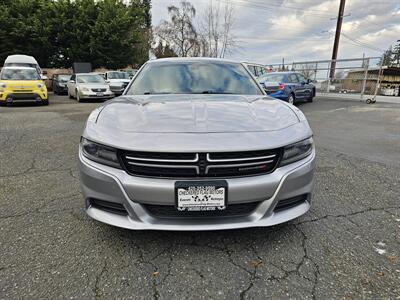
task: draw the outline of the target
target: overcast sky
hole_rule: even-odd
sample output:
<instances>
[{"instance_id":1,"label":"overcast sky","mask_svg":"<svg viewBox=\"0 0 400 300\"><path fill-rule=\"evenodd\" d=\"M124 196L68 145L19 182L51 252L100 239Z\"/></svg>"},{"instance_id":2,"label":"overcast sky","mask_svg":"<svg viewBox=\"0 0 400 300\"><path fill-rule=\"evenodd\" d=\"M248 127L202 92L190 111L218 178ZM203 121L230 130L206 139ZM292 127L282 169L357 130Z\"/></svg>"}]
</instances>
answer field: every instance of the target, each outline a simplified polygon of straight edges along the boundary
<instances>
[{"instance_id":1,"label":"overcast sky","mask_svg":"<svg viewBox=\"0 0 400 300\"><path fill-rule=\"evenodd\" d=\"M280 63L283 56L286 62L321 59L330 59L333 43L336 21L330 18L336 18L340 0L229 0L234 4L235 16L234 36L238 39L241 47L228 57L239 60L245 60L267 64L272 63ZM345 15L351 14L344 18L339 50L339 58L349 58L362 57L364 52L367 56L380 56L383 51L400 39L400 0L346 0ZM180 1L170 0L152 0L152 9L153 25L158 25L160 20L168 18L167 6L171 4L178 5ZM192 0L191 3L195 6L198 15L202 15L210 0ZM219 0L222 4L228 0ZM213 0L215 4L218 0Z\"/></svg>"}]
</instances>

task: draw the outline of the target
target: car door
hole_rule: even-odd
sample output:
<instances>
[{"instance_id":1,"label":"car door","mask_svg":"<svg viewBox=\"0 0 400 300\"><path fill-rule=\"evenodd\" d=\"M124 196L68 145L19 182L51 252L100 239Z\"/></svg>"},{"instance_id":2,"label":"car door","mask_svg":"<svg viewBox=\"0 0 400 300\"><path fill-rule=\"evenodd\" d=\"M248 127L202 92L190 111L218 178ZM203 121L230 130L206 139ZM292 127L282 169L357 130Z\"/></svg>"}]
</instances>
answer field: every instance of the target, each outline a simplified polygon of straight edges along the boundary
<instances>
[{"instance_id":1,"label":"car door","mask_svg":"<svg viewBox=\"0 0 400 300\"><path fill-rule=\"evenodd\" d=\"M301 85L298 78L295 73L290 73L288 76L289 81L292 87L292 91L294 92L296 100L297 99L302 99L303 97L302 93L304 89Z\"/></svg>"},{"instance_id":2,"label":"car door","mask_svg":"<svg viewBox=\"0 0 400 300\"><path fill-rule=\"evenodd\" d=\"M67 84L68 91L69 95L76 96L75 94L75 90L76 76L77 75L73 74Z\"/></svg>"},{"instance_id":3,"label":"car door","mask_svg":"<svg viewBox=\"0 0 400 300\"><path fill-rule=\"evenodd\" d=\"M302 87L302 98L308 98L310 97L312 93L312 89L310 84L308 83L306 78L301 74L300 73L296 73L297 76Z\"/></svg>"}]
</instances>

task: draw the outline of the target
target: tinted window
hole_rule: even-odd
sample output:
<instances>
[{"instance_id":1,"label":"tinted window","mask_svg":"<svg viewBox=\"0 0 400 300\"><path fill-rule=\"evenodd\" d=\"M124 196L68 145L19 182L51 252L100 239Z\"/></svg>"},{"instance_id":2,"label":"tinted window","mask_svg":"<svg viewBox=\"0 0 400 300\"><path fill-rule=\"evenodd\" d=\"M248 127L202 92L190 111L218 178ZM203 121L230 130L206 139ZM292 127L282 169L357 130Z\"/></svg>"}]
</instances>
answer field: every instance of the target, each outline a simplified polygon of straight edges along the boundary
<instances>
[{"instance_id":1,"label":"tinted window","mask_svg":"<svg viewBox=\"0 0 400 300\"><path fill-rule=\"evenodd\" d=\"M280 82L280 83L284 82L285 75L283 74L277 74L271 73L266 75L265 75L260 78L259 79L260 82Z\"/></svg>"},{"instance_id":2,"label":"tinted window","mask_svg":"<svg viewBox=\"0 0 400 300\"><path fill-rule=\"evenodd\" d=\"M109 78L107 79L129 79L129 74L125 72L109 72L107 77Z\"/></svg>"},{"instance_id":3,"label":"tinted window","mask_svg":"<svg viewBox=\"0 0 400 300\"><path fill-rule=\"evenodd\" d=\"M76 78L78 78L78 83L105 83L104 78L100 75L95 74L93 75L80 75Z\"/></svg>"},{"instance_id":4,"label":"tinted window","mask_svg":"<svg viewBox=\"0 0 400 300\"><path fill-rule=\"evenodd\" d=\"M23 69L15 68L17 69L9 68L4 68L1 73L1 79L4 80L40 80L40 77L36 69Z\"/></svg>"},{"instance_id":5,"label":"tinted window","mask_svg":"<svg viewBox=\"0 0 400 300\"><path fill-rule=\"evenodd\" d=\"M292 83L298 83L299 81L296 75L297 74L291 74L287 77L289 77L289 81Z\"/></svg>"},{"instance_id":6,"label":"tinted window","mask_svg":"<svg viewBox=\"0 0 400 300\"><path fill-rule=\"evenodd\" d=\"M57 75L56 78L58 81L63 82L67 82L69 79L70 81L71 75Z\"/></svg>"},{"instance_id":7,"label":"tinted window","mask_svg":"<svg viewBox=\"0 0 400 300\"><path fill-rule=\"evenodd\" d=\"M297 73L297 75L299 82L306 82L306 81L305 77L301 74Z\"/></svg>"},{"instance_id":8,"label":"tinted window","mask_svg":"<svg viewBox=\"0 0 400 300\"><path fill-rule=\"evenodd\" d=\"M257 94L262 94L262 92L241 64L220 62L170 62L166 63L148 63L137 76L127 92L128 95L157 94L200 94L204 93L225 94L246 94L250 95Z\"/></svg>"}]
</instances>

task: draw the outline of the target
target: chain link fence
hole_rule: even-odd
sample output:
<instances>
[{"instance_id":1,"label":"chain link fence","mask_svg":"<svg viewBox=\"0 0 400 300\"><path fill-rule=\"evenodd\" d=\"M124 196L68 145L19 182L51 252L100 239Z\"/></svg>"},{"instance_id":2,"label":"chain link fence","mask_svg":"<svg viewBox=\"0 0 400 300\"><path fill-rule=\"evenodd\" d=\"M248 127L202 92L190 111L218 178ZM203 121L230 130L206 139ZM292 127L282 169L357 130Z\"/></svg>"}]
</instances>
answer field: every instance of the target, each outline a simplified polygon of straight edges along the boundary
<instances>
[{"instance_id":1,"label":"chain link fence","mask_svg":"<svg viewBox=\"0 0 400 300\"><path fill-rule=\"evenodd\" d=\"M295 62L288 64L272 64L266 66L272 71L295 71L301 73L307 78L313 80L316 87L317 93L325 95L333 94L337 96L346 96L359 97L361 101L362 99L377 95L396 96L400 96L400 67L392 67L382 66L380 57L362 57L364 58L344 59L336 59L335 76L332 80L329 76L333 60L305 61Z\"/></svg>"}]
</instances>

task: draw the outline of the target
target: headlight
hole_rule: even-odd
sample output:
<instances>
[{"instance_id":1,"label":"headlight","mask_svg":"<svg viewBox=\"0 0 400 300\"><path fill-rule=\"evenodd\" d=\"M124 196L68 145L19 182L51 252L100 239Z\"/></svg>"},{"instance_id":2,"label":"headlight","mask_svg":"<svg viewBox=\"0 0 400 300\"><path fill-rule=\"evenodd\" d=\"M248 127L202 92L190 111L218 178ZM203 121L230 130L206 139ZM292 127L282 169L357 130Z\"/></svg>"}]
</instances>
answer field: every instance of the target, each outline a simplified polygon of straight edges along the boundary
<instances>
[{"instance_id":1,"label":"headlight","mask_svg":"<svg viewBox=\"0 0 400 300\"><path fill-rule=\"evenodd\" d=\"M85 87L83 87L82 86L81 91L88 92L89 92L89 89Z\"/></svg>"},{"instance_id":2,"label":"headlight","mask_svg":"<svg viewBox=\"0 0 400 300\"><path fill-rule=\"evenodd\" d=\"M121 168L118 158L116 149L93 142L82 137L81 140L81 145L82 151L84 156L91 160L95 161L102 164L117 168Z\"/></svg>"},{"instance_id":3,"label":"headlight","mask_svg":"<svg viewBox=\"0 0 400 300\"><path fill-rule=\"evenodd\" d=\"M311 137L307 139L284 147L284 151L280 166L282 166L295 162L304 158L308 156L312 153L313 145L313 138Z\"/></svg>"},{"instance_id":4,"label":"headlight","mask_svg":"<svg viewBox=\"0 0 400 300\"><path fill-rule=\"evenodd\" d=\"M7 85L4 83L0 83L0 88L6 88Z\"/></svg>"}]
</instances>

